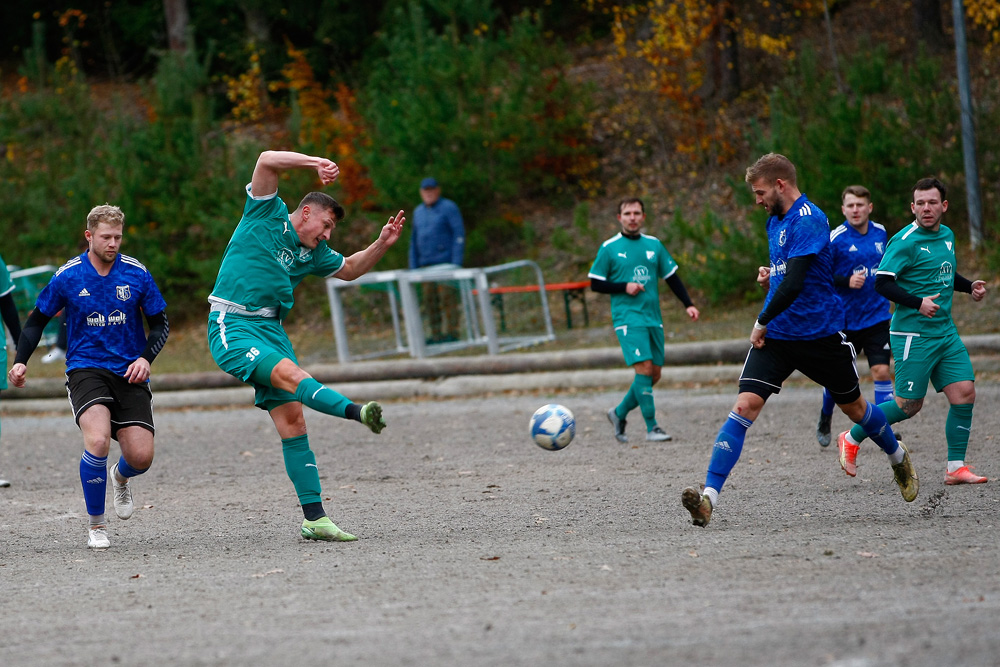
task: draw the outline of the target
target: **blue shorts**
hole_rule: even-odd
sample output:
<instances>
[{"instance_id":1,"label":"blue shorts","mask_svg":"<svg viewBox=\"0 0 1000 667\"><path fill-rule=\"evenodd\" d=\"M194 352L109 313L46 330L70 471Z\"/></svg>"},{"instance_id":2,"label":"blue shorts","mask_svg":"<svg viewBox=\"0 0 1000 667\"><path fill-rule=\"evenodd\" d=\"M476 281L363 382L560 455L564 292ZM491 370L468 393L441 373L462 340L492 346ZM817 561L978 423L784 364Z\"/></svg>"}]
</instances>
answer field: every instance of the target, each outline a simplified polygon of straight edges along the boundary
<instances>
[{"instance_id":1,"label":"blue shorts","mask_svg":"<svg viewBox=\"0 0 1000 667\"><path fill-rule=\"evenodd\" d=\"M274 352L297 363L292 346L278 319L248 316L214 311L210 313L208 327L208 342L213 359L222 370L255 388L255 405L261 409L270 410L283 404L298 401L295 395L283 390L253 382L251 376L259 363Z\"/></svg>"}]
</instances>

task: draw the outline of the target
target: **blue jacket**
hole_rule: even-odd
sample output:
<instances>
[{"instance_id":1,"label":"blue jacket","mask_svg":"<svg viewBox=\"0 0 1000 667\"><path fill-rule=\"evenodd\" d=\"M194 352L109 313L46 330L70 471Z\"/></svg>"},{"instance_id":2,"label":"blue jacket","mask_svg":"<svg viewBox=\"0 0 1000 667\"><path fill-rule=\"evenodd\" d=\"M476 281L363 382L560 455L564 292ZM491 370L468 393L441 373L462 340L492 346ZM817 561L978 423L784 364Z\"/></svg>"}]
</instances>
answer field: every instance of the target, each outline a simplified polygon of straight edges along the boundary
<instances>
[{"instance_id":1,"label":"blue jacket","mask_svg":"<svg viewBox=\"0 0 1000 667\"><path fill-rule=\"evenodd\" d=\"M441 198L430 207L421 203L414 211L409 253L409 268L413 269L432 265L449 263L461 266L463 261L465 239L463 218L457 205L449 199Z\"/></svg>"}]
</instances>

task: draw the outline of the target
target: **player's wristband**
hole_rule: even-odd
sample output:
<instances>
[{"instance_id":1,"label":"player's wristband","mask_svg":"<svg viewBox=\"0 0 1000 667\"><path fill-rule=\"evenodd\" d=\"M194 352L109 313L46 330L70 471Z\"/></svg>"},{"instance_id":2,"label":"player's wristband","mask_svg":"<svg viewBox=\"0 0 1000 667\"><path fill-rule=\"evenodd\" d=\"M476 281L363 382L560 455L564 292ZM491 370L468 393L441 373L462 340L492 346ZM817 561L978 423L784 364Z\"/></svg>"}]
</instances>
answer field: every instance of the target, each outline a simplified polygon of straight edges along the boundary
<instances>
[{"instance_id":1,"label":"player's wristband","mask_svg":"<svg viewBox=\"0 0 1000 667\"><path fill-rule=\"evenodd\" d=\"M766 331L767 327L766 326L761 324L757 321L755 319L755 322L753 326L753 329L757 331Z\"/></svg>"}]
</instances>

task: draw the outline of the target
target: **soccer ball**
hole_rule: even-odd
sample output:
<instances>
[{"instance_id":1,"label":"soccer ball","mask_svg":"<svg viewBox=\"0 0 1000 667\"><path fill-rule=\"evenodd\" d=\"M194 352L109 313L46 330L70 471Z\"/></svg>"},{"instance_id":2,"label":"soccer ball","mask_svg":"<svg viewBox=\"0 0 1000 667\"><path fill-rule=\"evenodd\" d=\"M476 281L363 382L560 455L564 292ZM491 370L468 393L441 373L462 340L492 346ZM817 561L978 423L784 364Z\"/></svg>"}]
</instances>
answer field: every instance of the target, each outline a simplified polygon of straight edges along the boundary
<instances>
[{"instance_id":1,"label":"soccer ball","mask_svg":"<svg viewBox=\"0 0 1000 667\"><path fill-rule=\"evenodd\" d=\"M554 404L549 404L540 408L532 415L529 426L530 434L535 443L544 449L551 450L559 450L569 445L575 435L575 420L571 411L562 405Z\"/></svg>"}]
</instances>

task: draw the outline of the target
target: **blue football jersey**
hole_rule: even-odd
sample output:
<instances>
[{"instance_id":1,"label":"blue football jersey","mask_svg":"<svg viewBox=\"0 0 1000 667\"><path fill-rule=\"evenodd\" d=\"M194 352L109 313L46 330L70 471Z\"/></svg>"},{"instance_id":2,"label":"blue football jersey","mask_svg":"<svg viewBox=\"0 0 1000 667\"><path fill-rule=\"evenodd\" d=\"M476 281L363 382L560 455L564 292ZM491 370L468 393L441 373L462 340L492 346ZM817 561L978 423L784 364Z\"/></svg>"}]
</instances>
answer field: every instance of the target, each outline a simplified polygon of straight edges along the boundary
<instances>
[{"instance_id":1,"label":"blue football jersey","mask_svg":"<svg viewBox=\"0 0 1000 667\"><path fill-rule=\"evenodd\" d=\"M815 339L836 333L844 327L843 305L833 284L828 217L802 194L794 203L790 210L783 216L771 216L767 222L767 227L770 261L770 287L764 306L764 311L787 273L787 263L791 258L816 255L806 275L802 291L789 307L767 324L767 337L791 340Z\"/></svg>"},{"instance_id":2,"label":"blue football jersey","mask_svg":"<svg viewBox=\"0 0 1000 667\"><path fill-rule=\"evenodd\" d=\"M845 328L854 332L890 319L889 301L875 291L876 274L887 244L887 232L882 225L869 221L867 234L861 234L846 221L830 232L830 242L833 261L833 275L847 277L857 274L864 274L865 284L859 290L838 285L837 290L844 304L845 312Z\"/></svg>"},{"instance_id":3,"label":"blue football jersey","mask_svg":"<svg viewBox=\"0 0 1000 667\"><path fill-rule=\"evenodd\" d=\"M108 276L100 276L84 252L59 268L37 299L36 308L45 315L55 317L61 309L66 311L68 348L66 352L66 371L82 368L102 368L120 375L144 352L147 340L143 322L143 313L155 315L164 311L166 304L148 270L136 259L119 253Z\"/></svg>"}]
</instances>

